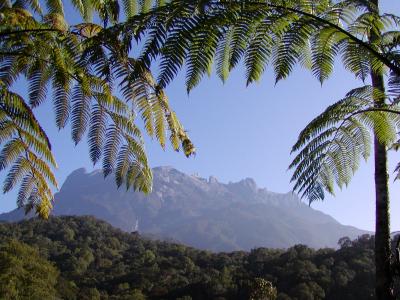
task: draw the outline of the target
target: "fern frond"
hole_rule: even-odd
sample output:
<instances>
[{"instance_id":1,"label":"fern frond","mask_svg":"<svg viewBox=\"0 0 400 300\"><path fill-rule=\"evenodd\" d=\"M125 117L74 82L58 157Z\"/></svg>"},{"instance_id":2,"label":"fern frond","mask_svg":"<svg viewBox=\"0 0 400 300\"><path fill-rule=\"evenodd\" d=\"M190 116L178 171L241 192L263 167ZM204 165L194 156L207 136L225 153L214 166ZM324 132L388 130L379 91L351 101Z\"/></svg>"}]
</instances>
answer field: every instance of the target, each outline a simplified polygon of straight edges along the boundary
<instances>
[{"instance_id":1,"label":"fern frond","mask_svg":"<svg viewBox=\"0 0 400 300\"><path fill-rule=\"evenodd\" d=\"M50 79L50 74L51 73L46 70L36 70L28 78L29 82L29 102L32 107L36 107L43 103L46 98L47 90L47 84Z\"/></svg>"},{"instance_id":2,"label":"fern frond","mask_svg":"<svg viewBox=\"0 0 400 300\"><path fill-rule=\"evenodd\" d=\"M312 41L312 71L314 75L322 83L329 77L333 70L335 57L339 52L340 49L336 43L336 38L337 30L330 28L325 28L320 31L319 35L315 37Z\"/></svg>"},{"instance_id":3,"label":"fern frond","mask_svg":"<svg viewBox=\"0 0 400 300\"><path fill-rule=\"evenodd\" d=\"M6 193L10 191L18 182L22 180L24 176L30 172L31 168L30 162L24 157L20 156L15 162L8 173L4 181L3 188L3 192Z\"/></svg>"},{"instance_id":4,"label":"fern frond","mask_svg":"<svg viewBox=\"0 0 400 300\"><path fill-rule=\"evenodd\" d=\"M118 151L121 141L121 131L117 128L119 127L111 125L107 130L106 135L106 140L104 146L103 153L104 157L103 161L103 165L102 167L104 176L106 177L113 172L117 158Z\"/></svg>"},{"instance_id":5,"label":"fern frond","mask_svg":"<svg viewBox=\"0 0 400 300\"><path fill-rule=\"evenodd\" d=\"M258 81L264 71L269 59L271 54L272 42L272 38L269 36L270 24L263 22L258 27L254 36L249 43L245 56L246 76L248 85L254 81Z\"/></svg>"},{"instance_id":6,"label":"fern frond","mask_svg":"<svg viewBox=\"0 0 400 300\"><path fill-rule=\"evenodd\" d=\"M350 71L355 74L355 76L363 81L369 76L371 71L370 64L369 53L366 52L364 48L359 46L359 45L349 41L347 44L342 56L344 65Z\"/></svg>"},{"instance_id":7,"label":"fern frond","mask_svg":"<svg viewBox=\"0 0 400 300\"><path fill-rule=\"evenodd\" d=\"M174 27L175 27L174 31L168 36L165 42L163 49L163 55L161 59L160 66L160 73L158 79L158 84L163 88L174 78L179 70L183 65L184 61L186 57L189 45L188 41L190 37L191 31L197 26L201 19L202 18L198 17L191 20L182 20L181 22L177 22Z\"/></svg>"},{"instance_id":8,"label":"fern frond","mask_svg":"<svg viewBox=\"0 0 400 300\"><path fill-rule=\"evenodd\" d=\"M186 85L188 93L198 84L201 78L211 67L212 63L216 50L220 36L219 32L215 30L213 26L209 26L205 25L200 25L201 29L197 30L192 33L191 43L189 49L187 57L187 64Z\"/></svg>"},{"instance_id":9,"label":"fern frond","mask_svg":"<svg viewBox=\"0 0 400 300\"><path fill-rule=\"evenodd\" d=\"M64 15L64 8L63 4L61 0L46 0L45 2L47 11L50 13L56 13L62 15Z\"/></svg>"},{"instance_id":10,"label":"fern frond","mask_svg":"<svg viewBox=\"0 0 400 300\"><path fill-rule=\"evenodd\" d=\"M353 174L357 171L361 158L366 160L370 156L372 135L385 145L391 145L395 140L400 124L400 107L394 105L377 107L375 100L388 97L383 93L369 86L361 87L348 93L345 98L330 106L319 116L312 121L300 134L297 143L292 147L292 152L298 152L289 167L294 170L291 181L295 181L294 190L298 191L311 202L317 200L324 200L324 190L334 193L334 183L340 187L348 184Z\"/></svg>"},{"instance_id":11,"label":"fern frond","mask_svg":"<svg viewBox=\"0 0 400 300\"><path fill-rule=\"evenodd\" d=\"M287 77L291 72L294 66L298 61L302 60L304 65L312 69L312 58L309 52L310 46L310 41L312 36L318 28L310 21L308 17L297 18L296 16L290 16L290 23L286 19L289 17L285 17L284 21L288 22L288 24L282 23L277 29L275 23L272 28L273 32L276 34L279 41L275 47L274 45L274 65L276 82Z\"/></svg>"},{"instance_id":12,"label":"fern frond","mask_svg":"<svg viewBox=\"0 0 400 300\"><path fill-rule=\"evenodd\" d=\"M134 162L130 167L127 173L127 177L126 182L127 189L132 186L135 191L139 190L142 191L147 194L151 192L152 188L151 183L153 179L151 169L147 167L142 167L140 163L136 162Z\"/></svg>"},{"instance_id":13,"label":"fern frond","mask_svg":"<svg viewBox=\"0 0 400 300\"><path fill-rule=\"evenodd\" d=\"M103 108L95 104L92 109L90 121L90 125L88 135L88 141L90 158L93 164L95 165L101 157L104 140L106 131L106 113Z\"/></svg>"},{"instance_id":14,"label":"fern frond","mask_svg":"<svg viewBox=\"0 0 400 300\"><path fill-rule=\"evenodd\" d=\"M86 131L90 116L90 99L84 87L80 85L76 85L73 92L72 97L72 113L71 117L72 125L72 138L75 144L79 143L83 135Z\"/></svg>"},{"instance_id":15,"label":"fern frond","mask_svg":"<svg viewBox=\"0 0 400 300\"><path fill-rule=\"evenodd\" d=\"M70 93L69 86L54 86L53 91L53 105L55 113L55 117L56 125L59 129L64 128L68 121L70 113L70 107L71 103L70 98Z\"/></svg>"},{"instance_id":16,"label":"fern frond","mask_svg":"<svg viewBox=\"0 0 400 300\"><path fill-rule=\"evenodd\" d=\"M123 0L122 2L123 6L124 14L125 12L125 17L128 19L138 14L138 1L136 0Z\"/></svg>"},{"instance_id":17,"label":"fern frond","mask_svg":"<svg viewBox=\"0 0 400 300\"><path fill-rule=\"evenodd\" d=\"M166 133L166 129L165 122L166 124L165 117L163 107L161 106L159 102L155 102L152 107L154 119L155 121L155 134L162 148L165 149L166 141L166 136L165 131Z\"/></svg>"},{"instance_id":18,"label":"fern frond","mask_svg":"<svg viewBox=\"0 0 400 300\"><path fill-rule=\"evenodd\" d=\"M226 82L230 72L230 67L231 53L232 55L231 49L231 45L233 36L233 32L232 27L229 27L223 35L224 36L220 39L216 52L216 72L220 79L224 82Z\"/></svg>"},{"instance_id":19,"label":"fern frond","mask_svg":"<svg viewBox=\"0 0 400 300\"><path fill-rule=\"evenodd\" d=\"M5 144L0 154L0 171L5 169L14 163L25 151L24 145L19 138L14 138Z\"/></svg>"},{"instance_id":20,"label":"fern frond","mask_svg":"<svg viewBox=\"0 0 400 300\"><path fill-rule=\"evenodd\" d=\"M0 153L0 170L9 169L4 181L3 192L8 192L18 184L22 182L19 192L18 205L24 205L27 210L34 208L41 209L35 211L43 217L48 217L44 214L50 212L43 208L50 206L41 203L51 203L53 196L50 185L57 187L57 182L51 167L57 167L55 160L51 151L51 146L47 136L41 127L34 114L23 98L17 94L11 92L2 86L0 92L0 127L1 131L0 138L3 147ZM35 199L35 205L29 201L34 193L38 195Z\"/></svg>"},{"instance_id":21,"label":"fern frond","mask_svg":"<svg viewBox=\"0 0 400 300\"><path fill-rule=\"evenodd\" d=\"M232 36L230 46L231 44L231 50L229 66L229 71L235 68L243 57L245 53L248 43L256 29L258 24L252 23L252 16L248 15L243 15L235 22L235 26L233 28Z\"/></svg>"},{"instance_id":22,"label":"fern frond","mask_svg":"<svg viewBox=\"0 0 400 300\"><path fill-rule=\"evenodd\" d=\"M141 13L145 13L149 12L152 7L153 1L154 0L142 0L140 1L141 7Z\"/></svg>"},{"instance_id":23,"label":"fern frond","mask_svg":"<svg viewBox=\"0 0 400 300\"><path fill-rule=\"evenodd\" d=\"M20 190L19 190L17 198L17 203L18 207L24 207L26 204L26 202L29 197L32 193L36 185L36 181L34 175L33 177L31 173L24 177L22 181Z\"/></svg>"},{"instance_id":24,"label":"fern frond","mask_svg":"<svg viewBox=\"0 0 400 300\"><path fill-rule=\"evenodd\" d=\"M115 178L117 186L120 187L123 183L127 173L128 172L130 163L131 163L129 154L130 154L129 148L127 145L123 145L120 150L117 157L117 163L115 171Z\"/></svg>"}]
</instances>

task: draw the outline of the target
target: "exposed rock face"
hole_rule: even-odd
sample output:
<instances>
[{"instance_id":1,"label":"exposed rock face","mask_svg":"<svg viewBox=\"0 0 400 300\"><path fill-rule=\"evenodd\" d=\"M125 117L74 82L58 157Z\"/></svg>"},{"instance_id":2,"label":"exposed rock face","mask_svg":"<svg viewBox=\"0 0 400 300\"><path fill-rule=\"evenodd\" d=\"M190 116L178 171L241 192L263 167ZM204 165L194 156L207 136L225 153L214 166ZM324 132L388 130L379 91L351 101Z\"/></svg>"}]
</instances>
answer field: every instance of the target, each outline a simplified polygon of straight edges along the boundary
<instances>
[{"instance_id":1,"label":"exposed rock face","mask_svg":"<svg viewBox=\"0 0 400 300\"><path fill-rule=\"evenodd\" d=\"M125 188L117 189L112 176L104 180L101 172L86 173L85 169L79 169L70 174L56 197L54 215L92 215L126 231L135 231L165 239L173 239L194 247L219 251L248 250L257 246L281 248L301 243L314 247L336 247L338 239L344 236L354 238L366 232L347 226L343 226L330 216L315 210L302 203L297 196L291 193L281 194L258 188L254 180L248 178L235 183L223 184L213 177L206 179L194 175L189 176L171 167L159 167L154 169L154 183L153 192L148 196L130 191L126 192ZM21 220L24 216L22 211L16 210L9 213L0 215L0 220L12 221Z\"/></svg>"}]
</instances>

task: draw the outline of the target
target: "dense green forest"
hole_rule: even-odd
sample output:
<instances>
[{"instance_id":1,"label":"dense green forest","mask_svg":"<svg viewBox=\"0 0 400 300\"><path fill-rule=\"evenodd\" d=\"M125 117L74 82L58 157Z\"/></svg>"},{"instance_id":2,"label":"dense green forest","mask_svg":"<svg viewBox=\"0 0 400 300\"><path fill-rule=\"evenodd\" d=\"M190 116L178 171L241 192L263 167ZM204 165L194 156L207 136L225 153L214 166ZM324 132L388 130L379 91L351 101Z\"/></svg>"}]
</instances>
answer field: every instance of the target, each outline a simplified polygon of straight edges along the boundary
<instances>
[{"instance_id":1,"label":"dense green forest","mask_svg":"<svg viewBox=\"0 0 400 300\"><path fill-rule=\"evenodd\" d=\"M54 217L46 221L34 219L16 224L8 223L0 224L0 299L26 299L23 295L30 295L30 299L233 299L269 299L264 296L253 296L277 291L277 299L374 299L374 237L367 235L362 236L354 241L344 238L339 241L339 250L325 249L315 250L303 245L297 245L286 250L258 248L248 252L214 253L167 242L152 241L135 233L126 233L114 228L105 222L89 217ZM270 281L274 287L269 286Z\"/></svg>"}]
</instances>

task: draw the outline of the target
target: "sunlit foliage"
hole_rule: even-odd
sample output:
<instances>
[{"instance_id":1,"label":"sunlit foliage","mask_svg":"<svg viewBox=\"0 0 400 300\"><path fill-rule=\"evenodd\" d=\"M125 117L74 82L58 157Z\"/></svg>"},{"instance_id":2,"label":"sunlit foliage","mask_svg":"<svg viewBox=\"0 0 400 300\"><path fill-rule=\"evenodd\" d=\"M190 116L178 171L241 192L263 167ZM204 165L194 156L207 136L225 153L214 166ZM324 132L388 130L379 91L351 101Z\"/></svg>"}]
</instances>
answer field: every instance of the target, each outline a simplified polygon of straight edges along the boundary
<instances>
[{"instance_id":1,"label":"sunlit foliage","mask_svg":"<svg viewBox=\"0 0 400 300\"><path fill-rule=\"evenodd\" d=\"M308 198L310 202L324 199L324 189L333 195L335 183L340 187L349 183L354 173L358 168L361 159L367 160L370 155L373 135L383 144L390 146L395 144L400 127L400 109L396 100L370 86L365 86L351 91L341 100L330 106L320 115L310 122L300 134L298 140L291 150L298 153L289 167L294 169L292 180L296 182L294 189L300 192ZM386 104L376 107L376 98L382 99Z\"/></svg>"},{"instance_id":2,"label":"sunlit foliage","mask_svg":"<svg viewBox=\"0 0 400 300\"><path fill-rule=\"evenodd\" d=\"M90 158L94 165L101 160L105 177L114 171L117 185L124 185L147 193L151 191L152 175L147 159L139 119L144 124L143 128L149 136L154 137L164 149L169 139L174 150L182 148L186 156L193 154L195 150L185 131L170 106L166 94L153 78L151 72L143 63L131 56L132 47L136 44L134 40L116 35L107 29L124 19L119 14L122 9L129 18L140 12L146 12L153 5L151 1L125 1L121 3L110 1L72 1L72 5L81 14L82 24L68 25L63 1L51 0L44 3L36 1L13 1L1 0L0 8L0 171L8 171L2 190L6 193L21 182L17 203L28 211L33 210L42 217L47 218L52 207L53 191L58 185L53 171L57 166L52 150L51 142L35 116L35 108L50 100L53 104L56 126L60 129L70 125L72 138L76 145L87 136ZM29 88L27 97L13 90L18 82L26 82ZM95 19L99 19L99 23L93 23Z\"/></svg>"}]
</instances>

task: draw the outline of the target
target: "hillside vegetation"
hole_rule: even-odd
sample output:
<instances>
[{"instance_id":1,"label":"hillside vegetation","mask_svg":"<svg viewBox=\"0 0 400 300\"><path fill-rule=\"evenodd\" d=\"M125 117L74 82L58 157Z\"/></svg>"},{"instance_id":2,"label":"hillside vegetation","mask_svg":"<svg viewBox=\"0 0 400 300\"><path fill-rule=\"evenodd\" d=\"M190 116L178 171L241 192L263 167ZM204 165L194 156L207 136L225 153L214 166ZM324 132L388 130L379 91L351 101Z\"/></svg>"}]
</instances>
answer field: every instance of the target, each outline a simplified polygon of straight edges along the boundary
<instances>
[{"instance_id":1,"label":"hillside vegetation","mask_svg":"<svg viewBox=\"0 0 400 300\"><path fill-rule=\"evenodd\" d=\"M30 299L58 298L67 299L241 299L249 299L256 289L260 289L260 282L271 282L278 292L278 299L374 299L374 238L366 234L353 241L343 237L339 242L341 247L337 250L327 249L314 250L303 245L299 245L283 250L260 248L246 252L216 253L198 250L178 244L148 240L135 233L126 233L92 217L53 217L46 221L35 219L18 223L0 223L0 262L3 272L0 282L1 300L15 290L15 281L25 277L25 289L41 289L48 293L45 297L39 292ZM26 278L36 278L32 281L26 281Z\"/></svg>"}]
</instances>

